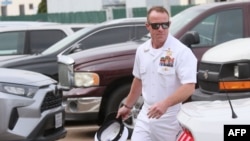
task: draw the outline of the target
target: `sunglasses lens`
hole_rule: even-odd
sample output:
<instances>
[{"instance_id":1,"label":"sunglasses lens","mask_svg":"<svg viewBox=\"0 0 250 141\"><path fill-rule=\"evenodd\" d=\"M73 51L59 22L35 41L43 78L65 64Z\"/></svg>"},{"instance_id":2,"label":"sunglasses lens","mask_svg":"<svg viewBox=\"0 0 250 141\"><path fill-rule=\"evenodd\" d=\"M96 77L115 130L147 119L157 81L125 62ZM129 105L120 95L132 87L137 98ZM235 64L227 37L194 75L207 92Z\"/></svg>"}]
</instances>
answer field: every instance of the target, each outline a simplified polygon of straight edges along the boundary
<instances>
[{"instance_id":1,"label":"sunglasses lens","mask_svg":"<svg viewBox=\"0 0 250 141\"><path fill-rule=\"evenodd\" d=\"M162 27L163 29L167 29L169 26L169 22L165 23L162 23Z\"/></svg>"},{"instance_id":2,"label":"sunglasses lens","mask_svg":"<svg viewBox=\"0 0 250 141\"><path fill-rule=\"evenodd\" d=\"M160 28L160 24L156 23L152 23L154 24L151 24L151 27L154 29L159 29Z\"/></svg>"},{"instance_id":3,"label":"sunglasses lens","mask_svg":"<svg viewBox=\"0 0 250 141\"><path fill-rule=\"evenodd\" d=\"M167 23L152 23L150 24L153 30L154 29L156 30L160 28L160 25L163 29L167 29L169 26L169 22L165 22Z\"/></svg>"}]
</instances>

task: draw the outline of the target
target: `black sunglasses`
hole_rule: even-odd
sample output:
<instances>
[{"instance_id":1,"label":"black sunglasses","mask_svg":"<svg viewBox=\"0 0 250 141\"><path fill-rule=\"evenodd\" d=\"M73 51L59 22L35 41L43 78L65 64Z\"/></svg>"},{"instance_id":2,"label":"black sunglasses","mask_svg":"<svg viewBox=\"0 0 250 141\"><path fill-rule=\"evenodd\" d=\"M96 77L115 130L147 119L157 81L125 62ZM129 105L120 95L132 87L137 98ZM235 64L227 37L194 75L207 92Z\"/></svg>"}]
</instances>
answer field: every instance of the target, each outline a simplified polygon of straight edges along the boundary
<instances>
[{"instance_id":1,"label":"black sunglasses","mask_svg":"<svg viewBox=\"0 0 250 141\"><path fill-rule=\"evenodd\" d=\"M155 29L156 30L160 28L160 26L164 29L165 29L169 28L170 22L165 22L163 23L149 23L150 26L151 24L152 29Z\"/></svg>"}]
</instances>

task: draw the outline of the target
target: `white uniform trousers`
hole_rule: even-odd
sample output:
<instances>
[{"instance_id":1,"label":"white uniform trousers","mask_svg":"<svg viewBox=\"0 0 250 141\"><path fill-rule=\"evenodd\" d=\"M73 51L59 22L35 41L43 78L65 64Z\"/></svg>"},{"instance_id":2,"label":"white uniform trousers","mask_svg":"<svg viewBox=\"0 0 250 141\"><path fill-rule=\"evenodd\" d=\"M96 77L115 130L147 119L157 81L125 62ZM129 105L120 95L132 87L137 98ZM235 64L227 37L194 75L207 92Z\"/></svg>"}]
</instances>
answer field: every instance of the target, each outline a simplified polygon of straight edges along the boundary
<instances>
[{"instance_id":1,"label":"white uniform trousers","mask_svg":"<svg viewBox=\"0 0 250 141\"><path fill-rule=\"evenodd\" d=\"M175 114L164 114L161 118L157 119L149 119L147 116L148 109L147 105L145 109L145 105L144 105L138 116L133 133L131 139L131 141L176 141L177 136L181 131L182 129L177 119Z\"/></svg>"}]
</instances>

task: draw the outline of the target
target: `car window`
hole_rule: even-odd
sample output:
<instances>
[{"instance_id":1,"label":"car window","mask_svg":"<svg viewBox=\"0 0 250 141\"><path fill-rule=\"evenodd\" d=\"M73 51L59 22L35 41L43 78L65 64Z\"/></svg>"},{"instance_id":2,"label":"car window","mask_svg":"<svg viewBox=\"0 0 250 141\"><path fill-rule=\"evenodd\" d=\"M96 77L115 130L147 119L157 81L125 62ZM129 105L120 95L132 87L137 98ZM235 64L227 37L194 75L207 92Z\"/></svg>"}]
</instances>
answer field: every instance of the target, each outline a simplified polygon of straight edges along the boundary
<instances>
[{"instance_id":1,"label":"car window","mask_svg":"<svg viewBox=\"0 0 250 141\"><path fill-rule=\"evenodd\" d=\"M215 28L216 20L216 15L212 15L207 18L203 20L192 29L193 30L198 32L200 37L200 41L199 45L206 46L210 45L209 46L214 44L213 37Z\"/></svg>"},{"instance_id":2,"label":"car window","mask_svg":"<svg viewBox=\"0 0 250 141\"><path fill-rule=\"evenodd\" d=\"M31 51L32 54L36 53L40 53L58 41L62 39L67 36L63 31L59 30L38 30L36 31L30 31L30 38L29 42Z\"/></svg>"},{"instance_id":3,"label":"car window","mask_svg":"<svg viewBox=\"0 0 250 141\"><path fill-rule=\"evenodd\" d=\"M136 34L134 39L138 40L139 39L140 39L144 36L149 33L145 26L145 25L141 26L137 26L135 31L135 35Z\"/></svg>"},{"instance_id":4,"label":"car window","mask_svg":"<svg viewBox=\"0 0 250 141\"><path fill-rule=\"evenodd\" d=\"M42 52L42 54L49 54L65 49L65 47L69 46L72 42L73 41L79 40L79 39L83 37L81 36L87 34L95 28L99 26L100 25L102 24L97 24L96 26L88 27L86 27L78 31L71 35L66 37L62 40L61 40L53 45Z\"/></svg>"},{"instance_id":5,"label":"car window","mask_svg":"<svg viewBox=\"0 0 250 141\"><path fill-rule=\"evenodd\" d=\"M25 31L20 31L18 32L6 32L0 33L0 55L10 55L23 54L24 50L25 35Z\"/></svg>"},{"instance_id":6,"label":"car window","mask_svg":"<svg viewBox=\"0 0 250 141\"><path fill-rule=\"evenodd\" d=\"M223 42L238 38L242 38L243 36L243 23L242 10L238 9L236 10L231 10L227 12L224 12L218 13L217 20L217 26L215 27L215 31L214 42L215 44L219 44Z\"/></svg>"},{"instance_id":7,"label":"car window","mask_svg":"<svg viewBox=\"0 0 250 141\"><path fill-rule=\"evenodd\" d=\"M132 30L133 26L130 26L126 27L120 27L108 28L101 30L98 31L94 33L88 37L80 41L78 44L81 49L87 49L99 46L111 44L115 43L119 43L123 42L128 41L133 38L132 34L133 32Z\"/></svg>"},{"instance_id":8,"label":"car window","mask_svg":"<svg viewBox=\"0 0 250 141\"><path fill-rule=\"evenodd\" d=\"M193 8L189 8L185 10L184 10L181 12L172 17L171 16L170 22L171 20L171 24L169 30L170 28L170 32L172 35L176 35L180 30L181 29L183 28L188 24L193 21L194 17L195 18L206 10L205 8L199 9L194 9L195 7Z\"/></svg>"},{"instance_id":9,"label":"car window","mask_svg":"<svg viewBox=\"0 0 250 141\"><path fill-rule=\"evenodd\" d=\"M242 38L243 36L243 23L242 10L238 9L232 9L234 10L229 10L221 12L219 12L208 17L200 22L192 29L191 30L197 31L199 34L200 38L200 42L198 45L194 45L193 47L198 46L214 46L223 42L238 38Z\"/></svg>"}]
</instances>

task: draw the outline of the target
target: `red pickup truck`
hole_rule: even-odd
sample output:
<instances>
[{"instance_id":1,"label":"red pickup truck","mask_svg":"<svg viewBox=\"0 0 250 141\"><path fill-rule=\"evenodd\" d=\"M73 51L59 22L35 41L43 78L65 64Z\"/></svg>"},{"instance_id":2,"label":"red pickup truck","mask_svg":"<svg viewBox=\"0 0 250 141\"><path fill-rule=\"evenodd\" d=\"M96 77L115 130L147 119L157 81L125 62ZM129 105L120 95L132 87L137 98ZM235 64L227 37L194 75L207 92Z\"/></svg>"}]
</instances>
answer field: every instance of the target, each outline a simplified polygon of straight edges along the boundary
<instances>
[{"instance_id":1,"label":"red pickup truck","mask_svg":"<svg viewBox=\"0 0 250 141\"><path fill-rule=\"evenodd\" d=\"M134 60L135 50L143 41L143 40L136 42L130 42L92 49L87 50L72 54L68 56L61 56L58 58L59 68L59 85L71 91L64 95L66 108L66 120L87 120L92 119L97 120L97 124L101 124L106 115L110 112L117 110L128 93L133 78L132 73L132 69ZM206 4L191 7L183 11L171 18L170 32L176 37L180 39L183 35L189 31L194 31L199 34L200 42L197 44L191 46L192 49L198 60L200 60L204 52L216 45L226 41L238 38L250 37L250 4L249 0L244 2L222 2ZM140 107L144 100L139 100L137 104L133 108L131 117L124 124L132 131L137 114L140 110Z\"/></svg>"}]
</instances>

